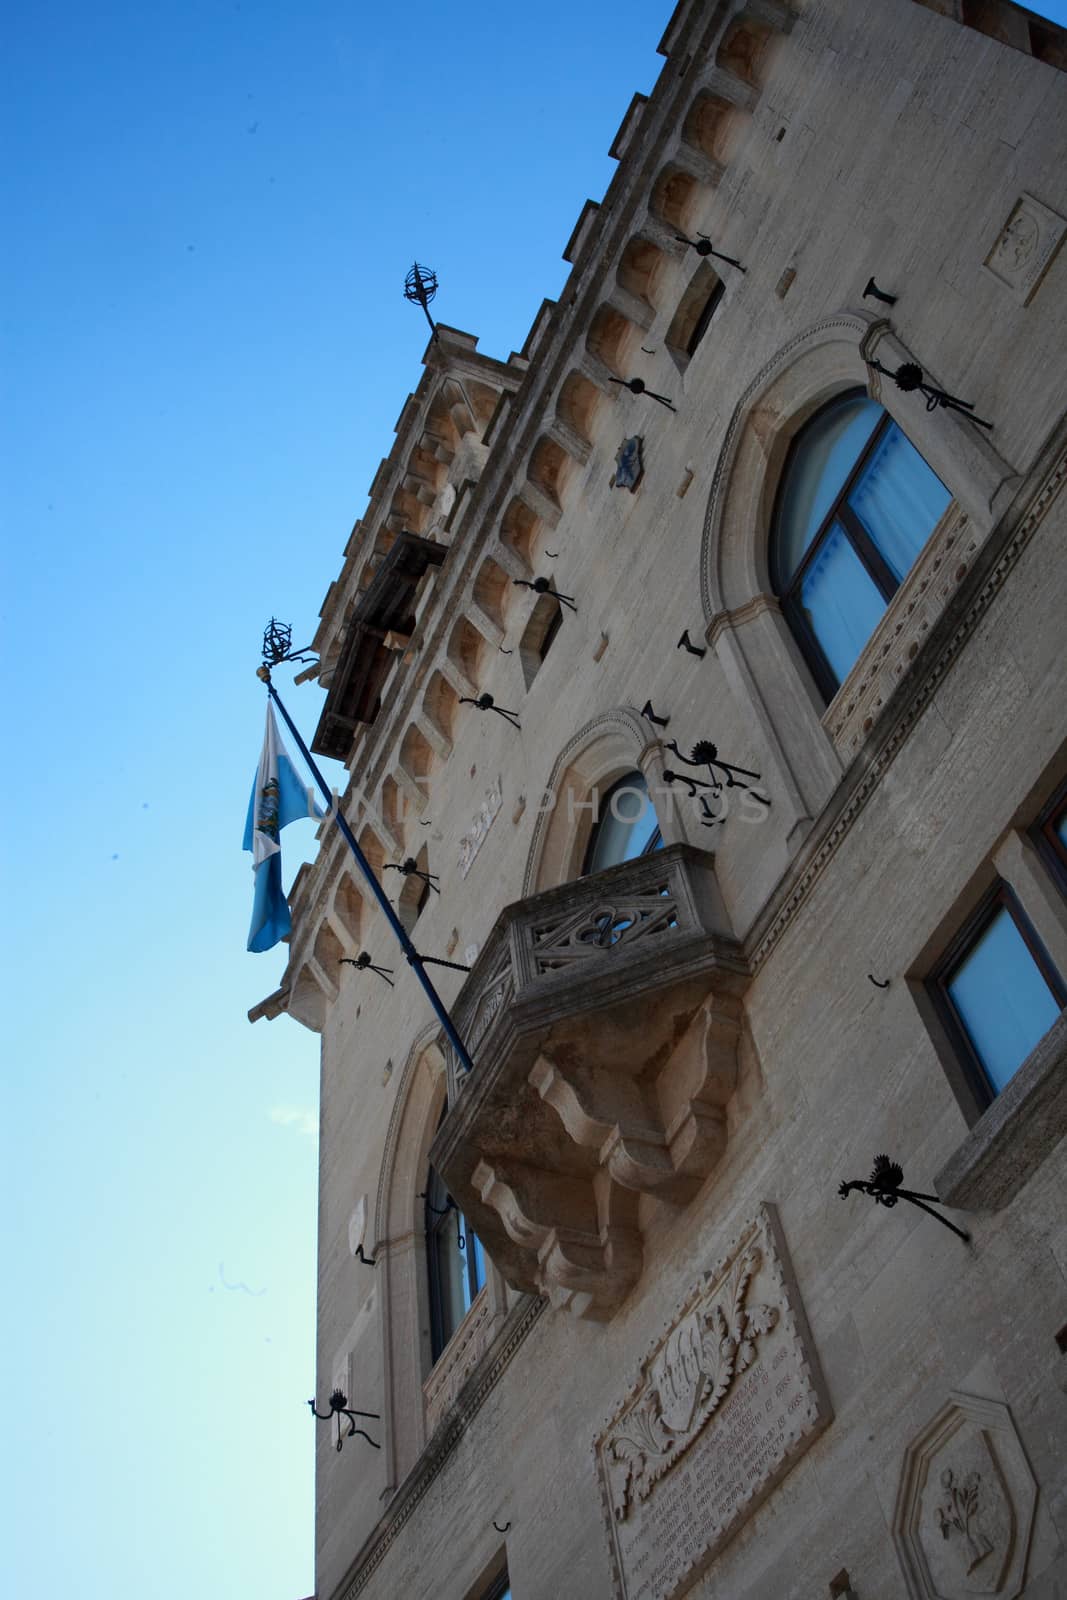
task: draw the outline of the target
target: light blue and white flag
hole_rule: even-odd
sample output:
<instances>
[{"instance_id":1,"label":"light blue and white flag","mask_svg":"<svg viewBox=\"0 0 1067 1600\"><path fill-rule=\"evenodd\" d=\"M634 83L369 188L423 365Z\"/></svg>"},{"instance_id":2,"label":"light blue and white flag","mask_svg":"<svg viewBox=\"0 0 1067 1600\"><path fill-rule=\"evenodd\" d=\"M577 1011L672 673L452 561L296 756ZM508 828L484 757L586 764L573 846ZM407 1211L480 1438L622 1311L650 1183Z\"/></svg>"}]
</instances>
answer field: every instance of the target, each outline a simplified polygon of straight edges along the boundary
<instances>
[{"instance_id":1,"label":"light blue and white flag","mask_svg":"<svg viewBox=\"0 0 1067 1600\"><path fill-rule=\"evenodd\" d=\"M313 815L324 815L312 802L308 792L301 782L278 733L272 706L268 702L265 737L250 800L242 848L253 852L254 884L254 903L247 950L264 953L289 934L291 926L290 909L282 886L280 832L288 823Z\"/></svg>"}]
</instances>

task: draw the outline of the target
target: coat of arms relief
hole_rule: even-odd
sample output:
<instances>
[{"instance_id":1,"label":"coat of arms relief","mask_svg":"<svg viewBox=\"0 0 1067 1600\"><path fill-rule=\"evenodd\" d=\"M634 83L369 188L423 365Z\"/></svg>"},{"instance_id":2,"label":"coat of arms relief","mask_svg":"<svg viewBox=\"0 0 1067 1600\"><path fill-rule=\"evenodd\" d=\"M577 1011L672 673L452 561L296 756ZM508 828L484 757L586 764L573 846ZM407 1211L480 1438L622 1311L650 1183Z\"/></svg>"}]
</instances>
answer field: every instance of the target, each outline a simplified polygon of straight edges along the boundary
<instances>
[{"instance_id":1,"label":"coat of arms relief","mask_svg":"<svg viewBox=\"0 0 1067 1600\"><path fill-rule=\"evenodd\" d=\"M656 1482L672 1467L727 1396L736 1377L754 1363L761 1336L775 1328L779 1314L777 1306L763 1303L746 1305L750 1286L764 1259L759 1245L750 1246L733 1264L725 1290L715 1289L698 1302L674 1329L647 1368L647 1385L641 1398L606 1443L604 1453L610 1477L613 1510L616 1520L625 1521L636 1501L646 1500Z\"/></svg>"}]
</instances>

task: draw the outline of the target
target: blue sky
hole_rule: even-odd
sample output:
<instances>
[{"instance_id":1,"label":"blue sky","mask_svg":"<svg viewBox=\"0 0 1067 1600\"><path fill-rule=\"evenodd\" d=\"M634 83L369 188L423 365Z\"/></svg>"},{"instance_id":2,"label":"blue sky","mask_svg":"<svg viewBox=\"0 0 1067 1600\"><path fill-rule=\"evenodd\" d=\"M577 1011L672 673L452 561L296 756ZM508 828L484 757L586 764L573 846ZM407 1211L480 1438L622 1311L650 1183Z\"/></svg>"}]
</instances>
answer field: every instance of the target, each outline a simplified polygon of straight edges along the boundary
<instances>
[{"instance_id":1,"label":"blue sky","mask_svg":"<svg viewBox=\"0 0 1067 1600\"><path fill-rule=\"evenodd\" d=\"M426 325L400 292L416 255L441 275L437 313L500 357L521 344L539 304L566 276L560 254L587 195L600 197L614 169L606 151L634 91L652 86L669 0L407 7L370 3L97 4L38 2L8 33L4 390L6 863L7 1272L3 1573L9 1593L297 1600L312 1591L312 1425L318 1040L286 1019L249 1028L245 1011L277 986L285 954L245 955L252 875L238 847L263 724L263 692L254 675L263 623L275 612L307 639L405 397L418 381ZM287 876L313 842L309 823L285 835ZM288 697L308 733L322 698L312 685Z\"/></svg>"}]
</instances>

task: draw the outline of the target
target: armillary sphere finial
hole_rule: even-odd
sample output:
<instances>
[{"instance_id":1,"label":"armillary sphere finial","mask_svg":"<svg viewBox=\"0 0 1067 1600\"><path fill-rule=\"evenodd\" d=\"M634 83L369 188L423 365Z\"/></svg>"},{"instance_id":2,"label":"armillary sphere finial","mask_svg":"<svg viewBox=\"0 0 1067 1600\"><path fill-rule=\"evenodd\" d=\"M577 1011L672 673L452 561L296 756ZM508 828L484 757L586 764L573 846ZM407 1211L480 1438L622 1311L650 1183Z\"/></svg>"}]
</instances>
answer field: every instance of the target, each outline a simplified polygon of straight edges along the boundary
<instances>
[{"instance_id":1,"label":"armillary sphere finial","mask_svg":"<svg viewBox=\"0 0 1067 1600\"><path fill-rule=\"evenodd\" d=\"M437 338L437 328L428 308L437 293L438 281L436 272L415 262L405 277L404 296L408 301L419 305L423 310L434 338Z\"/></svg>"}]
</instances>

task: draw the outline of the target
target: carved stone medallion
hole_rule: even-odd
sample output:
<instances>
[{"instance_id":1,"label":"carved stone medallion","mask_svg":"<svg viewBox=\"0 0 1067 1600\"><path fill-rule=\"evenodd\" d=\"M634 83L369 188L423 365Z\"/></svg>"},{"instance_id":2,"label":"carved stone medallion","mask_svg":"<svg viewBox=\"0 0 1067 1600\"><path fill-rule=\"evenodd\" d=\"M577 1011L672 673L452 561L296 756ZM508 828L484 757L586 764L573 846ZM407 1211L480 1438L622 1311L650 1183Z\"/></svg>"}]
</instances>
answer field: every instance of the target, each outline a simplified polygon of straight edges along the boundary
<instances>
[{"instance_id":1,"label":"carved stone medallion","mask_svg":"<svg viewBox=\"0 0 1067 1600\"><path fill-rule=\"evenodd\" d=\"M683 1594L829 1421L831 1414L774 1209L763 1204L719 1262L684 1301L642 1363L637 1381L593 1446L612 1551L616 1594L622 1600L670 1600Z\"/></svg>"},{"instance_id":2,"label":"carved stone medallion","mask_svg":"<svg viewBox=\"0 0 1067 1600\"><path fill-rule=\"evenodd\" d=\"M1008 1408L1003 1404L955 1392L906 1451L893 1524L894 1539L912 1600L969 1600L977 1595L1012 1600L1022 1592L1037 1489Z\"/></svg>"},{"instance_id":3,"label":"carved stone medallion","mask_svg":"<svg viewBox=\"0 0 1067 1600\"><path fill-rule=\"evenodd\" d=\"M985 260L984 266L1025 305L1030 302L1067 233L1067 221L1035 198L1025 193L1020 196Z\"/></svg>"}]
</instances>

